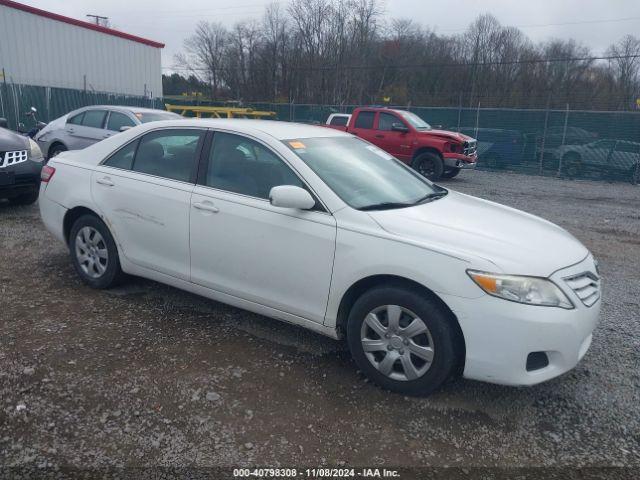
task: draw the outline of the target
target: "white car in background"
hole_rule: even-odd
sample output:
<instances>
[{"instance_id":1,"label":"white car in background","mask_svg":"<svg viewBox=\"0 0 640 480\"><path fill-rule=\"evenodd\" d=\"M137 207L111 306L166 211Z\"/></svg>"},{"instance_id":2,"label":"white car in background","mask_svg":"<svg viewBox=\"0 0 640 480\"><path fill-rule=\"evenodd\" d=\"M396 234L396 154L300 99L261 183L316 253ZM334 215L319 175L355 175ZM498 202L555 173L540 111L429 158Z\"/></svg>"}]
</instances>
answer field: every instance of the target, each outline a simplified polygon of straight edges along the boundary
<instances>
[{"instance_id":1,"label":"white car in background","mask_svg":"<svg viewBox=\"0 0 640 480\"><path fill-rule=\"evenodd\" d=\"M75 110L52 121L36 134L35 139L46 158L54 157L64 151L81 149L86 147L125 130L144 123L162 120L178 119L183 118L178 114L162 110L125 106L100 105L85 107Z\"/></svg>"},{"instance_id":2,"label":"white car in background","mask_svg":"<svg viewBox=\"0 0 640 480\"><path fill-rule=\"evenodd\" d=\"M326 121L326 125L339 126L347 126L351 118L350 114L337 113L333 113L329 115Z\"/></svg>"},{"instance_id":3,"label":"white car in background","mask_svg":"<svg viewBox=\"0 0 640 480\"><path fill-rule=\"evenodd\" d=\"M94 288L107 288L121 280L124 273L141 276L304 327L337 339L345 334L356 365L380 386L407 394L428 394L458 372L468 378L510 385L529 385L547 380L572 369L588 350L600 310L600 281L595 262L588 250L565 230L533 215L436 186L380 149L352 135L326 128L270 121L238 120L179 120L142 125L80 151L61 153L43 168L40 207L45 226L70 249L72 262L83 281Z\"/></svg>"}]
</instances>

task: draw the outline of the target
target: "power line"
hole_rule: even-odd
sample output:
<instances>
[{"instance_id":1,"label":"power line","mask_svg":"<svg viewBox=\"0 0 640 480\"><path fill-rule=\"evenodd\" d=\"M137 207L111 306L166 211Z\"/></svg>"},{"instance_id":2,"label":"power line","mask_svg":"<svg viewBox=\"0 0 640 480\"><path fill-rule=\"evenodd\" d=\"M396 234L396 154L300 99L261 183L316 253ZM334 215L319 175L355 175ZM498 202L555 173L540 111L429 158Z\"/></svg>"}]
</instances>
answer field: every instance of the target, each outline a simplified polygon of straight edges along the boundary
<instances>
[{"instance_id":1,"label":"power line","mask_svg":"<svg viewBox=\"0 0 640 480\"><path fill-rule=\"evenodd\" d=\"M593 20L574 21L557 23L537 24L506 25L507 27L524 28L536 28L556 26L578 25L585 24L590 24L609 23L629 21L636 20L640 20L640 17L624 17L624 18ZM442 29L438 31L444 32L447 31L451 32L455 32L466 31L467 28L463 29Z\"/></svg>"}]
</instances>

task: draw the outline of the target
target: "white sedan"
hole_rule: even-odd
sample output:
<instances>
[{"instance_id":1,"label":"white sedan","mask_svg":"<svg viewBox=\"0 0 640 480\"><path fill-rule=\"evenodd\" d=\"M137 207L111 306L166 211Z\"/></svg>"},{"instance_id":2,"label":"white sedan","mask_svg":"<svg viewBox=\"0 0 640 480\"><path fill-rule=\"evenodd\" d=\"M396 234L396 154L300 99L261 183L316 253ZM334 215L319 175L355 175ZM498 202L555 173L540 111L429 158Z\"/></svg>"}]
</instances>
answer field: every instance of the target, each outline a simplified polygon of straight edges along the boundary
<instances>
[{"instance_id":1,"label":"white sedan","mask_svg":"<svg viewBox=\"0 0 640 480\"><path fill-rule=\"evenodd\" d=\"M43 168L40 198L41 216L47 228L69 247L76 273L91 287L108 288L122 280L124 273L144 277L338 338L345 336L356 364L370 378L387 389L408 394L428 394L453 375L507 385L532 385L571 370L588 350L600 310L600 281L594 258L583 245L563 229L536 216L436 186L378 148L354 136L327 128L270 121L236 120L178 120L141 125L80 151L60 153Z\"/></svg>"}]
</instances>

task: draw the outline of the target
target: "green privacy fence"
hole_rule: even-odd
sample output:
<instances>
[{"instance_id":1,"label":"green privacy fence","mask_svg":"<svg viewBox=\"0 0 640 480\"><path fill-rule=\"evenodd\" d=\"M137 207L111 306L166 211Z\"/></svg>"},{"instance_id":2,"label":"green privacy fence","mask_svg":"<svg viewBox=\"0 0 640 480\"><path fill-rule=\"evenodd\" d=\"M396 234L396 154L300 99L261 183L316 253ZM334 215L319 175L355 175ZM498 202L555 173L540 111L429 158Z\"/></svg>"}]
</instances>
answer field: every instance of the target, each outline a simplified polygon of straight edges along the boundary
<instances>
[{"instance_id":1,"label":"green privacy fence","mask_svg":"<svg viewBox=\"0 0 640 480\"><path fill-rule=\"evenodd\" d=\"M599 180L640 181L640 111L576 111L567 106L565 110L425 107L402 106L418 115L434 127L461 132L478 140L478 169L505 170L542 175ZM5 82L0 84L0 116L8 119L10 128L16 129L21 121L26 129L31 127L31 120L23 115L32 106L38 109L38 119L47 122L82 106L103 104L124 105L163 109L165 100L97 92L45 87L19 85ZM275 111L279 120L313 123L324 123L331 113L351 113L356 105L312 105L256 102L243 105L258 110ZM192 101L173 98L165 103L193 105ZM200 105L224 105L199 100Z\"/></svg>"},{"instance_id":2,"label":"green privacy fence","mask_svg":"<svg viewBox=\"0 0 640 480\"><path fill-rule=\"evenodd\" d=\"M491 108L458 108L401 106L396 108L407 109L417 114L435 128L462 132L478 140L478 169L506 170L543 175L586 179L631 181L637 183L640 179L640 111L573 111L568 107L563 110L501 109ZM255 109L276 111L278 119L309 123L324 123L331 113L351 113L356 106L307 105L257 103L249 105Z\"/></svg>"},{"instance_id":3,"label":"green privacy fence","mask_svg":"<svg viewBox=\"0 0 640 480\"><path fill-rule=\"evenodd\" d=\"M163 108L164 102L160 99L151 99L143 97L123 95L108 93L59 88L23 85L0 81L0 117L6 118L11 129L18 130L19 124L24 124L24 128L29 129L32 125L33 121L24 115L32 106L36 108L38 119L45 122L50 121L78 108L89 105L124 105L153 108Z\"/></svg>"}]
</instances>

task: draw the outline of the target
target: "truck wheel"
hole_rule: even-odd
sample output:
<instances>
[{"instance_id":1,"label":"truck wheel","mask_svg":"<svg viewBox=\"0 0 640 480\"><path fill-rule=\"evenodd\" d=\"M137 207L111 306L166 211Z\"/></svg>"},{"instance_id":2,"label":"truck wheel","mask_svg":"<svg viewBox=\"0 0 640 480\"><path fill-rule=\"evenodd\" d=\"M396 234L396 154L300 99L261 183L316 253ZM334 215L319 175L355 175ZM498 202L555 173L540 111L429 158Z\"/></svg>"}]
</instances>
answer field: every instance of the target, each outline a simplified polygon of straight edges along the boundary
<instances>
[{"instance_id":1,"label":"truck wheel","mask_svg":"<svg viewBox=\"0 0 640 480\"><path fill-rule=\"evenodd\" d=\"M442 159L436 154L430 152L426 152L418 155L412 162L412 167L419 173L431 181L436 181L440 179L444 170L444 165Z\"/></svg>"},{"instance_id":2,"label":"truck wheel","mask_svg":"<svg viewBox=\"0 0 640 480\"><path fill-rule=\"evenodd\" d=\"M34 203L38 199L39 193L39 189L34 189L32 192L24 193L9 199L10 203L14 205L30 205Z\"/></svg>"},{"instance_id":3,"label":"truck wheel","mask_svg":"<svg viewBox=\"0 0 640 480\"><path fill-rule=\"evenodd\" d=\"M381 387L406 395L428 395L440 387L444 381L453 375L460 361L460 353L456 345L456 334L449 314L431 299L408 288L393 285L376 287L364 293L354 304L349 314L347 325L347 340L353 359L364 374Z\"/></svg>"},{"instance_id":4,"label":"truck wheel","mask_svg":"<svg viewBox=\"0 0 640 480\"><path fill-rule=\"evenodd\" d=\"M455 177L460 173L461 169L459 168L451 168L453 169L448 169L443 172L442 177L442 178L446 179L450 179Z\"/></svg>"}]
</instances>

